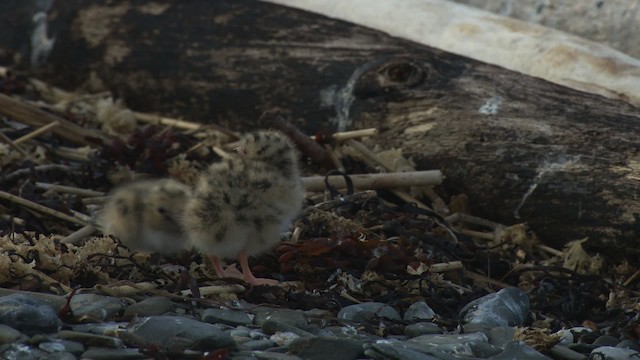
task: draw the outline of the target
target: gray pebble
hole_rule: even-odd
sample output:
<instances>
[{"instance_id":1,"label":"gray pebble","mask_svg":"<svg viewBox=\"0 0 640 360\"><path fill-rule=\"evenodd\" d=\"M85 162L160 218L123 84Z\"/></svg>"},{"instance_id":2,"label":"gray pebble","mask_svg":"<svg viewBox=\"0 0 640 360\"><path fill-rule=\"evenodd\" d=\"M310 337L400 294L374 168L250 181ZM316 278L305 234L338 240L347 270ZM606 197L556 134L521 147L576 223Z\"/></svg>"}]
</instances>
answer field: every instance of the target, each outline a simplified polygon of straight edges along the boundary
<instances>
[{"instance_id":1,"label":"gray pebble","mask_svg":"<svg viewBox=\"0 0 640 360\"><path fill-rule=\"evenodd\" d=\"M609 346L603 346L593 349L588 358L590 360L609 360L630 359L634 359L640 357L640 352L632 349L628 349Z\"/></svg>"},{"instance_id":2,"label":"gray pebble","mask_svg":"<svg viewBox=\"0 0 640 360\"><path fill-rule=\"evenodd\" d=\"M432 348L441 352L449 353L468 356L474 356L472 344L483 343L488 343L488 339L486 335L480 331L476 333L462 334L436 334L422 335L408 340L407 343L412 344L418 344L422 346L421 349L425 349Z\"/></svg>"},{"instance_id":3,"label":"gray pebble","mask_svg":"<svg viewBox=\"0 0 640 360\"><path fill-rule=\"evenodd\" d=\"M293 341L289 346L291 352L299 356L304 359L321 360L354 360L360 358L364 355L364 347L365 341L339 338L338 338L314 337L316 338L300 338Z\"/></svg>"},{"instance_id":4,"label":"gray pebble","mask_svg":"<svg viewBox=\"0 0 640 360\"><path fill-rule=\"evenodd\" d=\"M148 316L161 315L165 314L174 310L176 306L172 301L165 297L158 296L145 299L137 303L128 306L125 311L123 317L126 319L130 319L137 315L141 317Z\"/></svg>"},{"instance_id":5,"label":"gray pebble","mask_svg":"<svg viewBox=\"0 0 640 360\"><path fill-rule=\"evenodd\" d=\"M204 322L215 324L224 324L233 326L244 325L251 325L252 321L248 315L244 312L235 310L231 310L212 308L210 308L203 311L201 317Z\"/></svg>"},{"instance_id":6,"label":"gray pebble","mask_svg":"<svg viewBox=\"0 0 640 360\"><path fill-rule=\"evenodd\" d=\"M23 334L19 331L7 325L0 324L0 344L3 344L23 341L28 338Z\"/></svg>"},{"instance_id":7,"label":"gray pebble","mask_svg":"<svg viewBox=\"0 0 640 360\"><path fill-rule=\"evenodd\" d=\"M264 360L302 360L300 357L292 355L275 352L257 351L255 351L251 354L253 355L255 359Z\"/></svg>"},{"instance_id":8,"label":"gray pebble","mask_svg":"<svg viewBox=\"0 0 640 360\"><path fill-rule=\"evenodd\" d=\"M638 341L636 340L632 340L626 339L628 340L624 340L617 344L616 347L623 348L634 349L632 350L640 351L640 345Z\"/></svg>"},{"instance_id":9,"label":"gray pebble","mask_svg":"<svg viewBox=\"0 0 640 360\"><path fill-rule=\"evenodd\" d=\"M616 337L615 337L608 335L602 335L597 338L593 343L593 345L602 346L615 346L621 341Z\"/></svg>"},{"instance_id":10,"label":"gray pebble","mask_svg":"<svg viewBox=\"0 0 640 360\"><path fill-rule=\"evenodd\" d=\"M84 346L91 347L95 346L97 347L116 348L120 348L124 347L124 342L120 339L108 336L85 333L75 331L67 330L63 330L58 332L57 337L61 339L78 342L83 344Z\"/></svg>"},{"instance_id":11,"label":"gray pebble","mask_svg":"<svg viewBox=\"0 0 640 360\"><path fill-rule=\"evenodd\" d=\"M489 328L500 326L521 326L527 318L529 310L529 297L525 292L517 288L506 288L495 293L484 296L469 303L461 310L460 317L464 325L465 331L467 331L466 324L473 324Z\"/></svg>"},{"instance_id":12,"label":"gray pebble","mask_svg":"<svg viewBox=\"0 0 640 360\"><path fill-rule=\"evenodd\" d=\"M528 346L522 341L513 341L506 344L503 352L497 355L492 356L486 359L495 360L511 360L515 359L522 360L552 360L552 359L543 354Z\"/></svg>"},{"instance_id":13,"label":"gray pebble","mask_svg":"<svg viewBox=\"0 0 640 360\"><path fill-rule=\"evenodd\" d=\"M88 319L97 322L111 320L125 310L126 304L121 299L112 297L95 294L77 294L71 298L70 304L74 317L79 320L84 320Z\"/></svg>"},{"instance_id":14,"label":"gray pebble","mask_svg":"<svg viewBox=\"0 0 640 360\"><path fill-rule=\"evenodd\" d=\"M272 335L278 332L291 332L296 334L302 337L314 337L315 335L302 329L296 327L291 325L270 320L264 322L262 326L262 330L265 334Z\"/></svg>"},{"instance_id":15,"label":"gray pebble","mask_svg":"<svg viewBox=\"0 0 640 360\"><path fill-rule=\"evenodd\" d=\"M275 346L275 343L270 340L266 339L263 339L259 340L254 340L248 341L238 346L238 349L251 350L265 350L271 348Z\"/></svg>"},{"instance_id":16,"label":"gray pebble","mask_svg":"<svg viewBox=\"0 0 640 360\"><path fill-rule=\"evenodd\" d=\"M489 339L489 343L496 346L503 347L509 342L513 341L516 332L516 328L507 326L503 326L501 327L495 327L490 329L487 333Z\"/></svg>"},{"instance_id":17,"label":"gray pebble","mask_svg":"<svg viewBox=\"0 0 640 360\"><path fill-rule=\"evenodd\" d=\"M51 354L50 354L43 359L44 360L76 360L77 358L74 354L67 352L59 352Z\"/></svg>"},{"instance_id":18,"label":"gray pebble","mask_svg":"<svg viewBox=\"0 0 640 360\"><path fill-rule=\"evenodd\" d=\"M556 359L563 360L585 360L588 356L584 354L575 351L565 346L561 345L554 345L550 350L551 355Z\"/></svg>"},{"instance_id":19,"label":"gray pebble","mask_svg":"<svg viewBox=\"0 0 640 360\"><path fill-rule=\"evenodd\" d=\"M436 315L434 311L429 307L427 303L423 301L419 301L414 303L408 307L403 317L404 321L429 320L433 319Z\"/></svg>"},{"instance_id":20,"label":"gray pebble","mask_svg":"<svg viewBox=\"0 0 640 360\"><path fill-rule=\"evenodd\" d=\"M146 359L149 357L139 351L139 349L134 348L124 349L96 349L90 349L83 353L81 357L82 359L101 360L125 360Z\"/></svg>"},{"instance_id":21,"label":"gray pebble","mask_svg":"<svg viewBox=\"0 0 640 360\"><path fill-rule=\"evenodd\" d=\"M386 304L378 302L370 302L351 305L345 307L340 310L337 316L341 319L358 322L364 322L373 321L379 318L385 318L398 321L401 320L400 313L392 307Z\"/></svg>"},{"instance_id":22,"label":"gray pebble","mask_svg":"<svg viewBox=\"0 0 640 360\"><path fill-rule=\"evenodd\" d=\"M24 344L19 344L15 343L13 344L7 344L0 347L0 358L10 360L8 359L25 360L40 360L45 358L49 355L47 353L39 349L28 346Z\"/></svg>"},{"instance_id":23,"label":"gray pebble","mask_svg":"<svg viewBox=\"0 0 640 360\"><path fill-rule=\"evenodd\" d=\"M405 327L404 332L408 337L414 337L427 334L439 334L443 332L438 325L428 322L419 322L417 323L411 324Z\"/></svg>"},{"instance_id":24,"label":"gray pebble","mask_svg":"<svg viewBox=\"0 0 640 360\"><path fill-rule=\"evenodd\" d=\"M391 359L396 360L439 360L439 358L434 356L417 351L409 348L405 343L387 340L375 341L377 342L369 343L364 345L364 354L372 359L387 360Z\"/></svg>"},{"instance_id":25,"label":"gray pebble","mask_svg":"<svg viewBox=\"0 0 640 360\"><path fill-rule=\"evenodd\" d=\"M190 318L175 316L152 316L138 319L130 324L129 331L138 336L148 344L160 344L169 349L178 351L188 349L214 349L226 347L233 347L236 345L230 335L224 332L214 325L202 322Z\"/></svg>"},{"instance_id":26,"label":"gray pebble","mask_svg":"<svg viewBox=\"0 0 640 360\"><path fill-rule=\"evenodd\" d=\"M267 320L275 321L282 324L287 324L295 327L305 329L308 325L307 318L301 310L295 310L280 308L274 308L259 306L252 309L251 311L255 316L253 321L255 325L262 326Z\"/></svg>"},{"instance_id":27,"label":"gray pebble","mask_svg":"<svg viewBox=\"0 0 640 360\"><path fill-rule=\"evenodd\" d=\"M23 294L12 294L6 296L0 297L0 324L4 324L22 332L27 335L34 335L40 333L56 332L62 324L57 315L56 311L50 306L43 301Z\"/></svg>"},{"instance_id":28,"label":"gray pebble","mask_svg":"<svg viewBox=\"0 0 640 360\"><path fill-rule=\"evenodd\" d=\"M38 344L38 347L42 350L49 352L68 352L77 355L79 355L85 351L85 347L82 343L74 341L57 339L52 339L52 341L43 342Z\"/></svg>"}]
</instances>

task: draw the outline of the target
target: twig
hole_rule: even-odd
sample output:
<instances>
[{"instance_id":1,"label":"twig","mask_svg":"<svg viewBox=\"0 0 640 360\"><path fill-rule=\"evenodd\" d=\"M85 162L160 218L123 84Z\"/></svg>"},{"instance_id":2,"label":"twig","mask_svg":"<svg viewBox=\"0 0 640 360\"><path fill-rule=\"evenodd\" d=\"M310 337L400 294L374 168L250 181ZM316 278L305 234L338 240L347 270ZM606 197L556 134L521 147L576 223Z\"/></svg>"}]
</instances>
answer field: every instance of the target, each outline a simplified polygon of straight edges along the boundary
<instances>
[{"instance_id":1,"label":"twig","mask_svg":"<svg viewBox=\"0 0 640 360\"><path fill-rule=\"evenodd\" d=\"M204 286L199 288L200 295L202 296L219 294L228 293L241 293L246 291L245 287L239 284L230 284L226 285L218 285ZM187 296L192 295L191 290L184 290L179 293L183 296Z\"/></svg>"},{"instance_id":2,"label":"twig","mask_svg":"<svg viewBox=\"0 0 640 360\"><path fill-rule=\"evenodd\" d=\"M625 281L624 281L623 285L626 287L630 286L631 284L639 278L640 278L640 269L633 274Z\"/></svg>"},{"instance_id":3,"label":"twig","mask_svg":"<svg viewBox=\"0 0 640 360\"><path fill-rule=\"evenodd\" d=\"M0 93L0 113L12 119L29 125L33 127L40 127L58 121L60 125L52 128L53 133L62 138L77 144L89 145L88 139L92 138L106 142L110 137L101 132L81 127L67 120L39 109L32 105L27 104Z\"/></svg>"},{"instance_id":4,"label":"twig","mask_svg":"<svg viewBox=\"0 0 640 360\"><path fill-rule=\"evenodd\" d=\"M370 128L368 129L364 129L352 131L335 133L331 135L334 140L338 142L346 141L350 139L366 137L374 136L378 134L378 128Z\"/></svg>"},{"instance_id":5,"label":"twig","mask_svg":"<svg viewBox=\"0 0 640 360\"><path fill-rule=\"evenodd\" d=\"M269 123L272 127L281 131L287 135L297 146L299 150L307 156L314 162L318 164L332 166L328 154L322 146L309 138L306 134L302 133L297 127L286 120L275 111L268 111L263 113L260 119L261 123Z\"/></svg>"},{"instance_id":6,"label":"twig","mask_svg":"<svg viewBox=\"0 0 640 360\"><path fill-rule=\"evenodd\" d=\"M92 197L103 196L106 194L103 192L93 190L85 189L69 186L39 182L35 183L36 188L48 190L52 190L58 192L74 194L84 197Z\"/></svg>"},{"instance_id":7,"label":"twig","mask_svg":"<svg viewBox=\"0 0 640 360\"><path fill-rule=\"evenodd\" d=\"M220 132L234 139L238 139L239 135L231 130L215 124L202 124L188 121L149 114L134 111L133 113L137 120L145 123L163 125L177 128L185 130L197 130L212 129Z\"/></svg>"},{"instance_id":8,"label":"twig","mask_svg":"<svg viewBox=\"0 0 640 360\"><path fill-rule=\"evenodd\" d=\"M46 164L44 165L39 165L32 168L26 168L20 169L8 174L4 177L4 181L10 182L14 180L14 178L21 178L27 176L32 173L32 169L35 172L41 172L54 170L71 171L74 169L67 165L55 164Z\"/></svg>"},{"instance_id":9,"label":"twig","mask_svg":"<svg viewBox=\"0 0 640 360\"><path fill-rule=\"evenodd\" d=\"M88 223L77 218L66 214L56 210L50 208L36 203L15 195L2 191L0 191L0 198L2 198L23 206L30 208L39 212L47 214L62 220L82 225L88 225Z\"/></svg>"},{"instance_id":10,"label":"twig","mask_svg":"<svg viewBox=\"0 0 640 360\"><path fill-rule=\"evenodd\" d=\"M56 121L52 122L33 131L13 141L16 145L34 138L42 134L47 132L53 128L60 125L60 122L56 120Z\"/></svg>"},{"instance_id":11,"label":"twig","mask_svg":"<svg viewBox=\"0 0 640 360\"><path fill-rule=\"evenodd\" d=\"M430 265L429 267L429 271L434 272L444 272L455 271L463 269L464 267L461 261L452 261L450 262L438 263Z\"/></svg>"},{"instance_id":12,"label":"twig","mask_svg":"<svg viewBox=\"0 0 640 360\"><path fill-rule=\"evenodd\" d=\"M475 282L481 282L501 288L507 288L512 286L502 281L501 281L493 279L487 276L483 275L468 270L464 270L464 277L468 278L474 281Z\"/></svg>"},{"instance_id":13,"label":"twig","mask_svg":"<svg viewBox=\"0 0 640 360\"><path fill-rule=\"evenodd\" d=\"M89 197L81 199L81 202L85 205L99 205L103 204L107 201L109 197L107 196L100 196L96 197Z\"/></svg>"},{"instance_id":14,"label":"twig","mask_svg":"<svg viewBox=\"0 0 640 360\"><path fill-rule=\"evenodd\" d=\"M0 134L0 139L11 147L15 150L19 152L22 156L29 159L33 161L34 160L31 155L28 154L22 147L17 144L3 133L1 131Z\"/></svg>"},{"instance_id":15,"label":"twig","mask_svg":"<svg viewBox=\"0 0 640 360\"><path fill-rule=\"evenodd\" d=\"M441 184L443 180L443 176L440 170L430 170L428 171L422 171L393 173L371 174L362 174L350 175L354 187L361 190L394 188L416 186L433 186ZM325 177L321 176L314 176L310 177L303 177L302 181L307 191L322 191L325 187ZM331 176L328 180L329 184L336 188L345 188L346 184L343 177L335 176Z\"/></svg>"},{"instance_id":16,"label":"twig","mask_svg":"<svg viewBox=\"0 0 640 360\"><path fill-rule=\"evenodd\" d=\"M16 225L23 226L26 224L26 221L23 219L7 214L0 214L0 219L11 222Z\"/></svg>"},{"instance_id":17,"label":"twig","mask_svg":"<svg viewBox=\"0 0 640 360\"><path fill-rule=\"evenodd\" d=\"M97 229L92 225L87 225L60 240L61 243L66 244L77 244L83 239L95 233Z\"/></svg>"}]
</instances>

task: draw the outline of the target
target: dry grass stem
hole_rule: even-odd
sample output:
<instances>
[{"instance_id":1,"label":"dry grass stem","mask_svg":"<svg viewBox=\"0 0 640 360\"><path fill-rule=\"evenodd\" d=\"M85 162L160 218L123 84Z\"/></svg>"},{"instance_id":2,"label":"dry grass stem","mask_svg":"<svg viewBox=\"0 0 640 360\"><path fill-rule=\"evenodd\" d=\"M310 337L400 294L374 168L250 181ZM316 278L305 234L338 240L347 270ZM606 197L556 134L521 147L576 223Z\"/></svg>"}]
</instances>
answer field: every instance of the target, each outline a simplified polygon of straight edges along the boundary
<instances>
[{"instance_id":1,"label":"dry grass stem","mask_svg":"<svg viewBox=\"0 0 640 360\"><path fill-rule=\"evenodd\" d=\"M49 131L53 128L60 125L60 122L56 120L56 121L52 122L33 131L15 140L14 141L15 144L19 144L39 136L40 135Z\"/></svg>"},{"instance_id":2,"label":"dry grass stem","mask_svg":"<svg viewBox=\"0 0 640 360\"><path fill-rule=\"evenodd\" d=\"M48 190L51 190L62 193L66 193L78 195L82 197L92 197L103 196L106 194L103 192L93 190L85 189L69 186L60 185L40 182L36 182L36 188Z\"/></svg>"},{"instance_id":3,"label":"dry grass stem","mask_svg":"<svg viewBox=\"0 0 640 360\"><path fill-rule=\"evenodd\" d=\"M98 230L92 225L87 225L60 240L60 242L64 244L68 244L70 243L75 245L79 243L84 239L94 234Z\"/></svg>"},{"instance_id":4,"label":"dry grass stem","mask_svg":"<svg viewBox=\"0 0 640 360\"><path fill-rule=\"evenodd\" d=\"M83 225L88 225L88 223L75 217L47 207L25 199L15 195L2 191L0 191L0 198L8 200L15 203L48 215L55 217L59 219L77 224Z\"/></svg>"}]
</instances>

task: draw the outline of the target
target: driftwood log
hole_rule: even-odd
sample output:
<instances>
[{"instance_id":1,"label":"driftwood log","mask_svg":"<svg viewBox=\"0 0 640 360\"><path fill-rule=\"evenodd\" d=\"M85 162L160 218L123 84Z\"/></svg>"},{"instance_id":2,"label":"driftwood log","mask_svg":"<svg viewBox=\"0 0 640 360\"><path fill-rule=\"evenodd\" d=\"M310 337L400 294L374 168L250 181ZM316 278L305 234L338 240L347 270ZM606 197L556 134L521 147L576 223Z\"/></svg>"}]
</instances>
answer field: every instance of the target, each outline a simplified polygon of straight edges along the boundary
<instances>
[{"instance_id":1,"label":"driftwood log","mask_svg":"<svg viewBox=\"0 0 640 360\"><path fill-rule=\"evenodd\" d=\"M575 91L537 79L399 39L361 27L271 4L244 0L174 2L166 0L144 1L69 0L55 2L51 8L40 9L29 2L8 1L0 3L0 20L6 25L0 40L0 62L26 71L35 57L31 56L32 15L37 11L48 11L48 35L56 41L46 61L33 63L37 68L29 73L66 89L80 88L94 92L106 89L122 96L133 110L146 111L241 129L255 127L261 112L278 107L290 114L295 123L310 134L322 129L337 130L378 127L381 133L374 140L384 148L399 147L415 159L420 170L441 169L445 175L444 190L449 194L468 193L474 214L508 224L526 221L545 242L556 245L589 236L591 246L608 253L625 252L636 259L640 252L640 109L625 103Z\"/></svg>"}]
</instances>

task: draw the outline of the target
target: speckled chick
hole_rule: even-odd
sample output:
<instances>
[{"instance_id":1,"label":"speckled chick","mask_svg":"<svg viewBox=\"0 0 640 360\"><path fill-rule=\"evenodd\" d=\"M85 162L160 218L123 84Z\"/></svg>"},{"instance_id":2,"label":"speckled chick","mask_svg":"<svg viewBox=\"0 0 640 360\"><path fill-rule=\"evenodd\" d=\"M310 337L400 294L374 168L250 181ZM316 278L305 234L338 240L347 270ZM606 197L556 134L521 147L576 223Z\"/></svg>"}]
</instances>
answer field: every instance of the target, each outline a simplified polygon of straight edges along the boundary
<instances>
[{"instance_id":1,"label":"speckled chick","mask_svg":"<svg viewBox=\"0 0 640 360\"><path fill-rule=\"evenodd\" d=\"M218 258L237 258L240 264L244 281L254 285L277 284L276 280L255 278L248 265L248 257L266 251L279 241L281 233L287 228L294 217L301 211L304 198L304 191L299 171L297 150L285 134L275 131L260 131L242 136L237 154L218 163L212 164L199 178L193 196L185 207L185 215L182 222L185 232L194 246L210 256L218 276L224 276L224 272Z\"/></svg>"},{"instance_id":2,"label":"speckled chick","mask_svg":"<svg viewBox=\"0 0 640 360\"><path fill-rule=\"evenodd\" d=\"M123 244L136 251L159 252L165 254L175 253L188 247L188 241L179 224L185 205L191 194L191 188L177 181L170 179L148 180L136 181L116 188L111 194L100 215L99 221L103 228L104 233L116 236Z\"/></svg>"}]
</instances>

